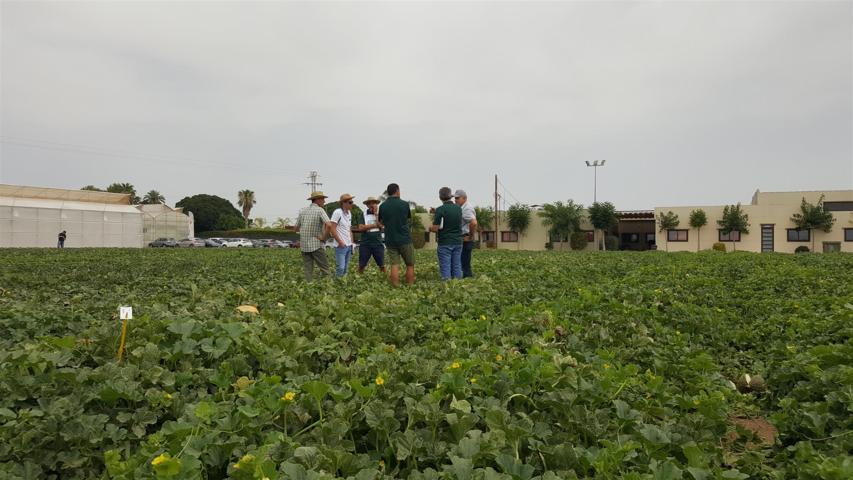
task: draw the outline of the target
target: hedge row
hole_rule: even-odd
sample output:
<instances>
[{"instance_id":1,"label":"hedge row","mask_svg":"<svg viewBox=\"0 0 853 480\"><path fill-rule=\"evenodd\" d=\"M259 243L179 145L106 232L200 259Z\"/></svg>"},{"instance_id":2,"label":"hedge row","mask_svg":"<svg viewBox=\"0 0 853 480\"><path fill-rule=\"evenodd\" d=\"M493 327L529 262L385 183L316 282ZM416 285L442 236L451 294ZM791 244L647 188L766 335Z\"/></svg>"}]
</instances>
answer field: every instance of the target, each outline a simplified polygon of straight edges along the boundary
<instances>
[{"instance_id":1,"label":"hedge row","mask_svg":"<svg viewBox=\"0 0 853 480\"><path fill-rule=\"evenodd\" d=\"M220 237L225 238L269 239L299 241L299 234L291 230L277 229L236 229L225 231L211 231L198 233L197 236L204 238Z\"/></svg>"}]
</instances>

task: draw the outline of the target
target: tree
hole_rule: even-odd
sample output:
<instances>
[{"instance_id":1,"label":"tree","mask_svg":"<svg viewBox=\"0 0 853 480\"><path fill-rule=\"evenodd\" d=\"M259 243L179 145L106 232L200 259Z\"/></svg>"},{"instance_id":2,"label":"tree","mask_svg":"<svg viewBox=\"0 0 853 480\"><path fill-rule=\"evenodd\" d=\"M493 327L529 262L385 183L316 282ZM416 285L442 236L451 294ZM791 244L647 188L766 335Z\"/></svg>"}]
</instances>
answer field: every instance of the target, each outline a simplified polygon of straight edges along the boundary
<instances>
[{"instance_id":1,"label":"tree","mask_svg":"<svg viewBox=\"0 0 853 480\"><path fill-rule=\"evenodd\" d=\"M689 225L693 228L697 229L697 252L701 249L700 235L700 231L702 227L706 226L708 222L706 212L700 208L695 210L691 211L689 218Z\"/></svg>"},{"instance_id":2,"label":"tree","mask_svg":"<svg viewBox=\"0 0 853 480\"><path fill-rule=\"evenodd\" d=\"M249 215L251 210L257 202L255 198L255 193L250 190L246 189L238 192L238 206L242 208L242 215L244 219L246 228L250 227L249 226Z\"/></svg>"},{"instance_id":3,"label":"tree","mask_svg":"<svg viewBox=\"0 0 853 480\"><path fill-rule=\"evenodd\" d=\"M261 217L255 217L252 221L252 225L256 228L264 228L266 224L267 223L265 218Z\"/></svg>"},{"instance_id":4,"label":"tree","mask_svg":"<svg viewBox=\"0 0 853 480\"><path fill-rule=\"evenodd\" d=\"M192 212L194 217L195 229L199 232L203 232L217 230L228 230L240 227L244 225L243 219L240 212L227 200L218 196L203 194L199 194L190 197L186 197L177 203L175 207L182 207L185 212Z\"/></svg>"},{"instance_id":5,"label":"tree","mask_svg":"<svg viewBox=\"0 0 853 480\"><path fill-rule=\"evenodd\" d=\"M145 194L145 195L142 199L142 204L161 204L165 203L165 197L160 193L156 190L151 190Z\"/></svg>"},{"instance_id":6,"label":"tree","mask_svg":"<svg viewBox=\"0 0 853 480\"><path fill-rule=\"evenodd\" d=\"M821 195L816 205L810 203L803 197L800 209L801 211L792 215L791 220L798 229L802 230L806 229L810 231L810 235L812 243L812 247L811 251L815 252L815 245L814 230L819 229L827 233L831 231L835 221L833 214L824 208L824 195Z\"/></svg>"},{"instance_id":7,"label":"tree","mask_svg":"<svg viewBox=\"0 0 853 480\"><path fill-rule=\"evenodd\" d=\"M596 230L600 230L604 233L614 226L618 224L618 218L615 207L611 202L594 202L587 212L589 216L590 222ZM604 240L605 235L600 235L600 244L595 247L603 246L603 248L597 248L606 250L606 244Z\"/></svg>"},{"instance_id":8,"label":"tree","mask_svg":"<svg viewBox=\"0 0 853 480\"><path fill-rule=\"evenodd\" d=\"M273 222L273 227L279 229L285 229L290 226L291 222L291 219L286 217L278 217L274 223Z\"/></svg>"},{"instance_id":9,"label":"tree","mask_svg":"<svg viewBox=\"0 0 853 480\"><path fill-rule=\"evenodd\" d=\"M478 238L482 243L482 232L487 231L494 226L494 211L493 207L475 207L475 215L477 220L478 230Z\"/></svg>"},{"instance_id":10,"label":"tree","mask_svg":"<svg viewBox=\"0 0 853 480\"><path fill-rule=\"evenodd\" d=\"M91 191L103 192L104 190L95 186L90 184L81 188L80 190Z\"/></svg>"},{"instance_id":11,"label":"tree","mask_svg":"<svg viewBox=\"0 0 853 480\"><path fill-rule=\"evenodd\" d=\"M734 231L740 232L738 236L749 233L749 226L748 215L743 211L740 203L733 205L726 205L723 210L722 219L717 222L722 233L728 235ZM736 249L734 240L730 235L733 251Z\"/></svg>"},{"instance_id":12,"label":"tree","mask_svg":"<svg viewBox=\"0 0 853 480\"><path fill-rule=\"evenodd\" d=\"M668 251L668 230L677 228L680 223L679 216L671 211L668 211L665 215L662 211L659 215L657 220L658 222L660 232L664 232L664 235L666 240L665 247L666 251Z\"/></svg>"},{"instance_id":13,"label":"tree","mask_svg":"<svg viewBox=\"0 0 853 480\"><path fill-rule=\"evenodd\" d=\"M132 184L128 183L120 183L114 182L107 187L106 192L114 193L131 194L131 204L139 204L141 199L137 196L135 188Z\"/></svg>"},{"instance_id":14,"label":"tree","mask_svg":"<svg viewBox=\"0 0 853 480\"><path fill-rule=\"evenodd\" d=\"M352 218L351 216L352 225L360 224L364 223L363 210L359 206L354 204L351 212ZM325 204L324 208L330 218L336 209L340 208L340 201L336 201Z\"/></svg>"},{"instance_id":15,"label":"tree","mask_svg":"<svg viewBox=\"0 0 853 480\"><path fill-rule=\"evenodd\" d=\"M418 249L423 248L426 242L425 241L424 232L427 230L420 215L415 212L413 212L410 223L411 227L411 234L413 246Z\"/></svg>"},{"instance_id":16,"label":"tree","mask_svg":"<svg viewBox=\"0 0 853 480\"><path fill-rule=\"evenodd\" d=\"M566 203L560 201L543 205L543 209L537 214L542 218L542 222L549 230L550 237L557 237L561 243L561 248L564 243L568 241L572 233L580 230L580 224L583 217L583 205L574 203L571 199Z\"/></svg>"},{"instance_id":17,"label":"tree","mask_svg":"<svg viewBox=\"0 0 853 480\"><path fill-rule=\"evenodd\" d=\"M528 229L531 221L531 209L527 205L519 204L518 203L510 206L506 213L507 217L507 223L510 230L518 233L519 236L523 236L525 231ZM517 247L520 248L520 240L517 244Z\"/></svg>"}]
</instances>

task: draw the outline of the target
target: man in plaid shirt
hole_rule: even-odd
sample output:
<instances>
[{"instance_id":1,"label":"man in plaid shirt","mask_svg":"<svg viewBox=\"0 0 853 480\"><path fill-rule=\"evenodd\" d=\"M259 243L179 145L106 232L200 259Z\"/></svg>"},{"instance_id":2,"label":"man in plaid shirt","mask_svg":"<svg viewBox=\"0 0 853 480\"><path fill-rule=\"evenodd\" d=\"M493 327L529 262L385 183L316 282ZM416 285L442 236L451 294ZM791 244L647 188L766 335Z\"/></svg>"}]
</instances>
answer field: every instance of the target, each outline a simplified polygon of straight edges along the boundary
<instances>
[{"instance_id":1,"label":"man in plaid shirt","mask_svg":"<svg viewBox=\"0 0 853 480\"><path fill-rule=\"evenodd\" d=\"M331 222L324 208L326 196L322 192L318 191L312 193L308 199L312 204L300 210L295 227L295 231L299 232L305 277L310 282L313 278L314 264L316 264L320 271L319 277L324 277L330 274L324 241L331 227Z\"/></svg>"}]
</instances>

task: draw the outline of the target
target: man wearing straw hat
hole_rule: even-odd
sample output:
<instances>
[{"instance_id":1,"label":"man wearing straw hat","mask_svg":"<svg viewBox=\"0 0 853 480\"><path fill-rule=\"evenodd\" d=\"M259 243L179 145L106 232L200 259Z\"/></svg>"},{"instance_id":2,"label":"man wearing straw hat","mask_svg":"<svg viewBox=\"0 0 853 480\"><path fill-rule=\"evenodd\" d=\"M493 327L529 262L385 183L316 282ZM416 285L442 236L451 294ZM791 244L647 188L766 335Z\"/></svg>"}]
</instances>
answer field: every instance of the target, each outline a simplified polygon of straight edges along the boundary
<instances>
[{"instance_id":1,"label":"man wearing straw hat","mask_svg":"<svg viewBox=\"0 0 853 480\"><path fill-rule=\"evenodd\" d=\"M361 239L359 245L359 258L358 273L362 273L372 257L374 259L381 272L385 273L384 256L384 246L382 242L380 227L378 220L378 206L380 202L377 198L370 196L363 202L366 206L364 213L364 224L358 227L358 231L361 232Z\"/></svg>"},{"instance_id":2,"label":"man wearing straw hat","mask_svg":"<svg viewBox=\"0 0 853 480\"><path fill-rule=\"evenodd\" d=\"M353 247L352 234L352 216L351 212L354 203L353 201L354 197L347 193L340 195L339 202L340 207L333 212L331 219L331 225L330 232L335 240L335 245L336 277L340 278L346 275L352 254Z\"/></svg>"},{"instance_id":3,"label":"man wearing straw hat","mask_svg":"<svg viewBox=\"0 0 853 480\"><path fill-rule=\"evenodd\" d=\"M320 271L319 278L329 275L328 260L325 251L324 239L331 228L331 222L323 207L327 197L320 191L314 191L308 199L312 203L307 207L301 209L296 222L295 231L299 232L305 277L308 282L313 280L314 265L316 264Z\"/></svg>"}]
</instances>

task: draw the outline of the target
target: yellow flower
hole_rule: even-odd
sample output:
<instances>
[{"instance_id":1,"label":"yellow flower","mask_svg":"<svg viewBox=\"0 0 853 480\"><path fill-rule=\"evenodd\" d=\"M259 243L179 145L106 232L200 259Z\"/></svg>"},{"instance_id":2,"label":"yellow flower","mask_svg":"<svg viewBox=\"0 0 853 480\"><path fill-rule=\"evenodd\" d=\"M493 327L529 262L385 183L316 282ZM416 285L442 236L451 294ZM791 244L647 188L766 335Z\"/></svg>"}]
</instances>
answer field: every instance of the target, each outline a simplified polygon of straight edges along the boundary
<instances>
[{"instance_id":1,"label":"yellow flower","mask_svg":"<svg viewBox=\"0 0 853 480\"><path fill-rule=\"evenodd\" d=\"M164 396L164 398L168 400L172 399L172 395L168 393L165 393Z\"/></svg>"},{"instance_id":2,"label":"yellow flower","mask_svg":"<svg viewBox=\"0 0 853 480\"><path fill-rule=\"evenodd\" d=\"M255 460L255 459L254 455L249 454L245 454L241 459L239 463L250 463Z\"/></svg>"},{"instance_id":3,"label":"yellow flower","mask_svg":"<svg viewBox=\"0 0 853 480\"><path fill-rule=\"evenodd\" d=\"M476 377L472 377L470 380L470 383L475 384L477 383L477 379Z\"/></svg>"},{"instance_id":4,"label":"yellow flower","mask_svg":"<svg viewBox=\"0 0 853 480\"><path fill-rule=\"evenodd\" d=\"M603 365L604 369L608 369L612 367L611 366L609 363L606 363Z\"/></svg>"},{"instance_id":5,"label":"yellow flower","mask_svg":"<svg viewBox=\"0 0 853 480\"><path fill-rule=\"evenodd\" d=\"M495 357L495 359L498 363L499 362L503 360L503 356L499 354L498 353Z\"/></svg>"},{"instance_id":6,"label":"yellow flower","mask_svg":"<svg viewBox=\"0 0 853 480\"><path fill-rule=\"evenodd\" d=\"M693 403L695 406L699 406L700 404L701 403L699 399L695 399L694 398Z\"/></svg>"},{"instance_id":7,"label":"yellow flower","mask_svg":"<svg viewBox=\"0 0 853 480\"><path fill-rule=\"evenodd\" d=\"M167 453L162 453L151 461L151 465L155 466L159 465L167 461L171 458L169 454Z\"/></svg>"},{"instance_id":8,"label":"yellow flower","mask_svg":"<svg viewBox=\"0 0 853 480\"><path fill-rule=\"evenodd\" d=\"M240 465L236 463L231 466L235 469L239 469L240 467Z\"/></svg>"},{"instance_id":9,"label":"yellow flower","mask_svg":"<svg viewBox=\"0 0 853 480\"><path fill-rule=\"evenodd\" d=\"M377 376L375 380L376 385L380 386L384 385L385 381L385 379L381 376Z\"/></svg>"},{"instance_id":10,"label":"yellow flower","mask_svg":"<svg viewBox=\"0 0 853 480\"><path fill-rule=\"evenodd\" d=\"M294 400L296 395L296 393L292 391L287 391L281 398L281 400L289 402Z\"/></svg>"},{"instance_id":11,"label":"yellow flower","mask_svg":"<svg viewBox=\"0 0 853 480\"><path fill-rule=\"evenodd\" d=\"M453 362L451 365L451 369L457 369L461 368L461 366L459 362Z\"/></svg>"},{"instance_id":12,"label":"yellow flower","mask_svg":"<svg viewBox=\"0 0 853 480\"><path fill-rule=\"evenodd\" d=\"M487 317L485 315L481 315L480 318L481 321L483 321L487 320Z\"/></svg>"}]
</instances>

